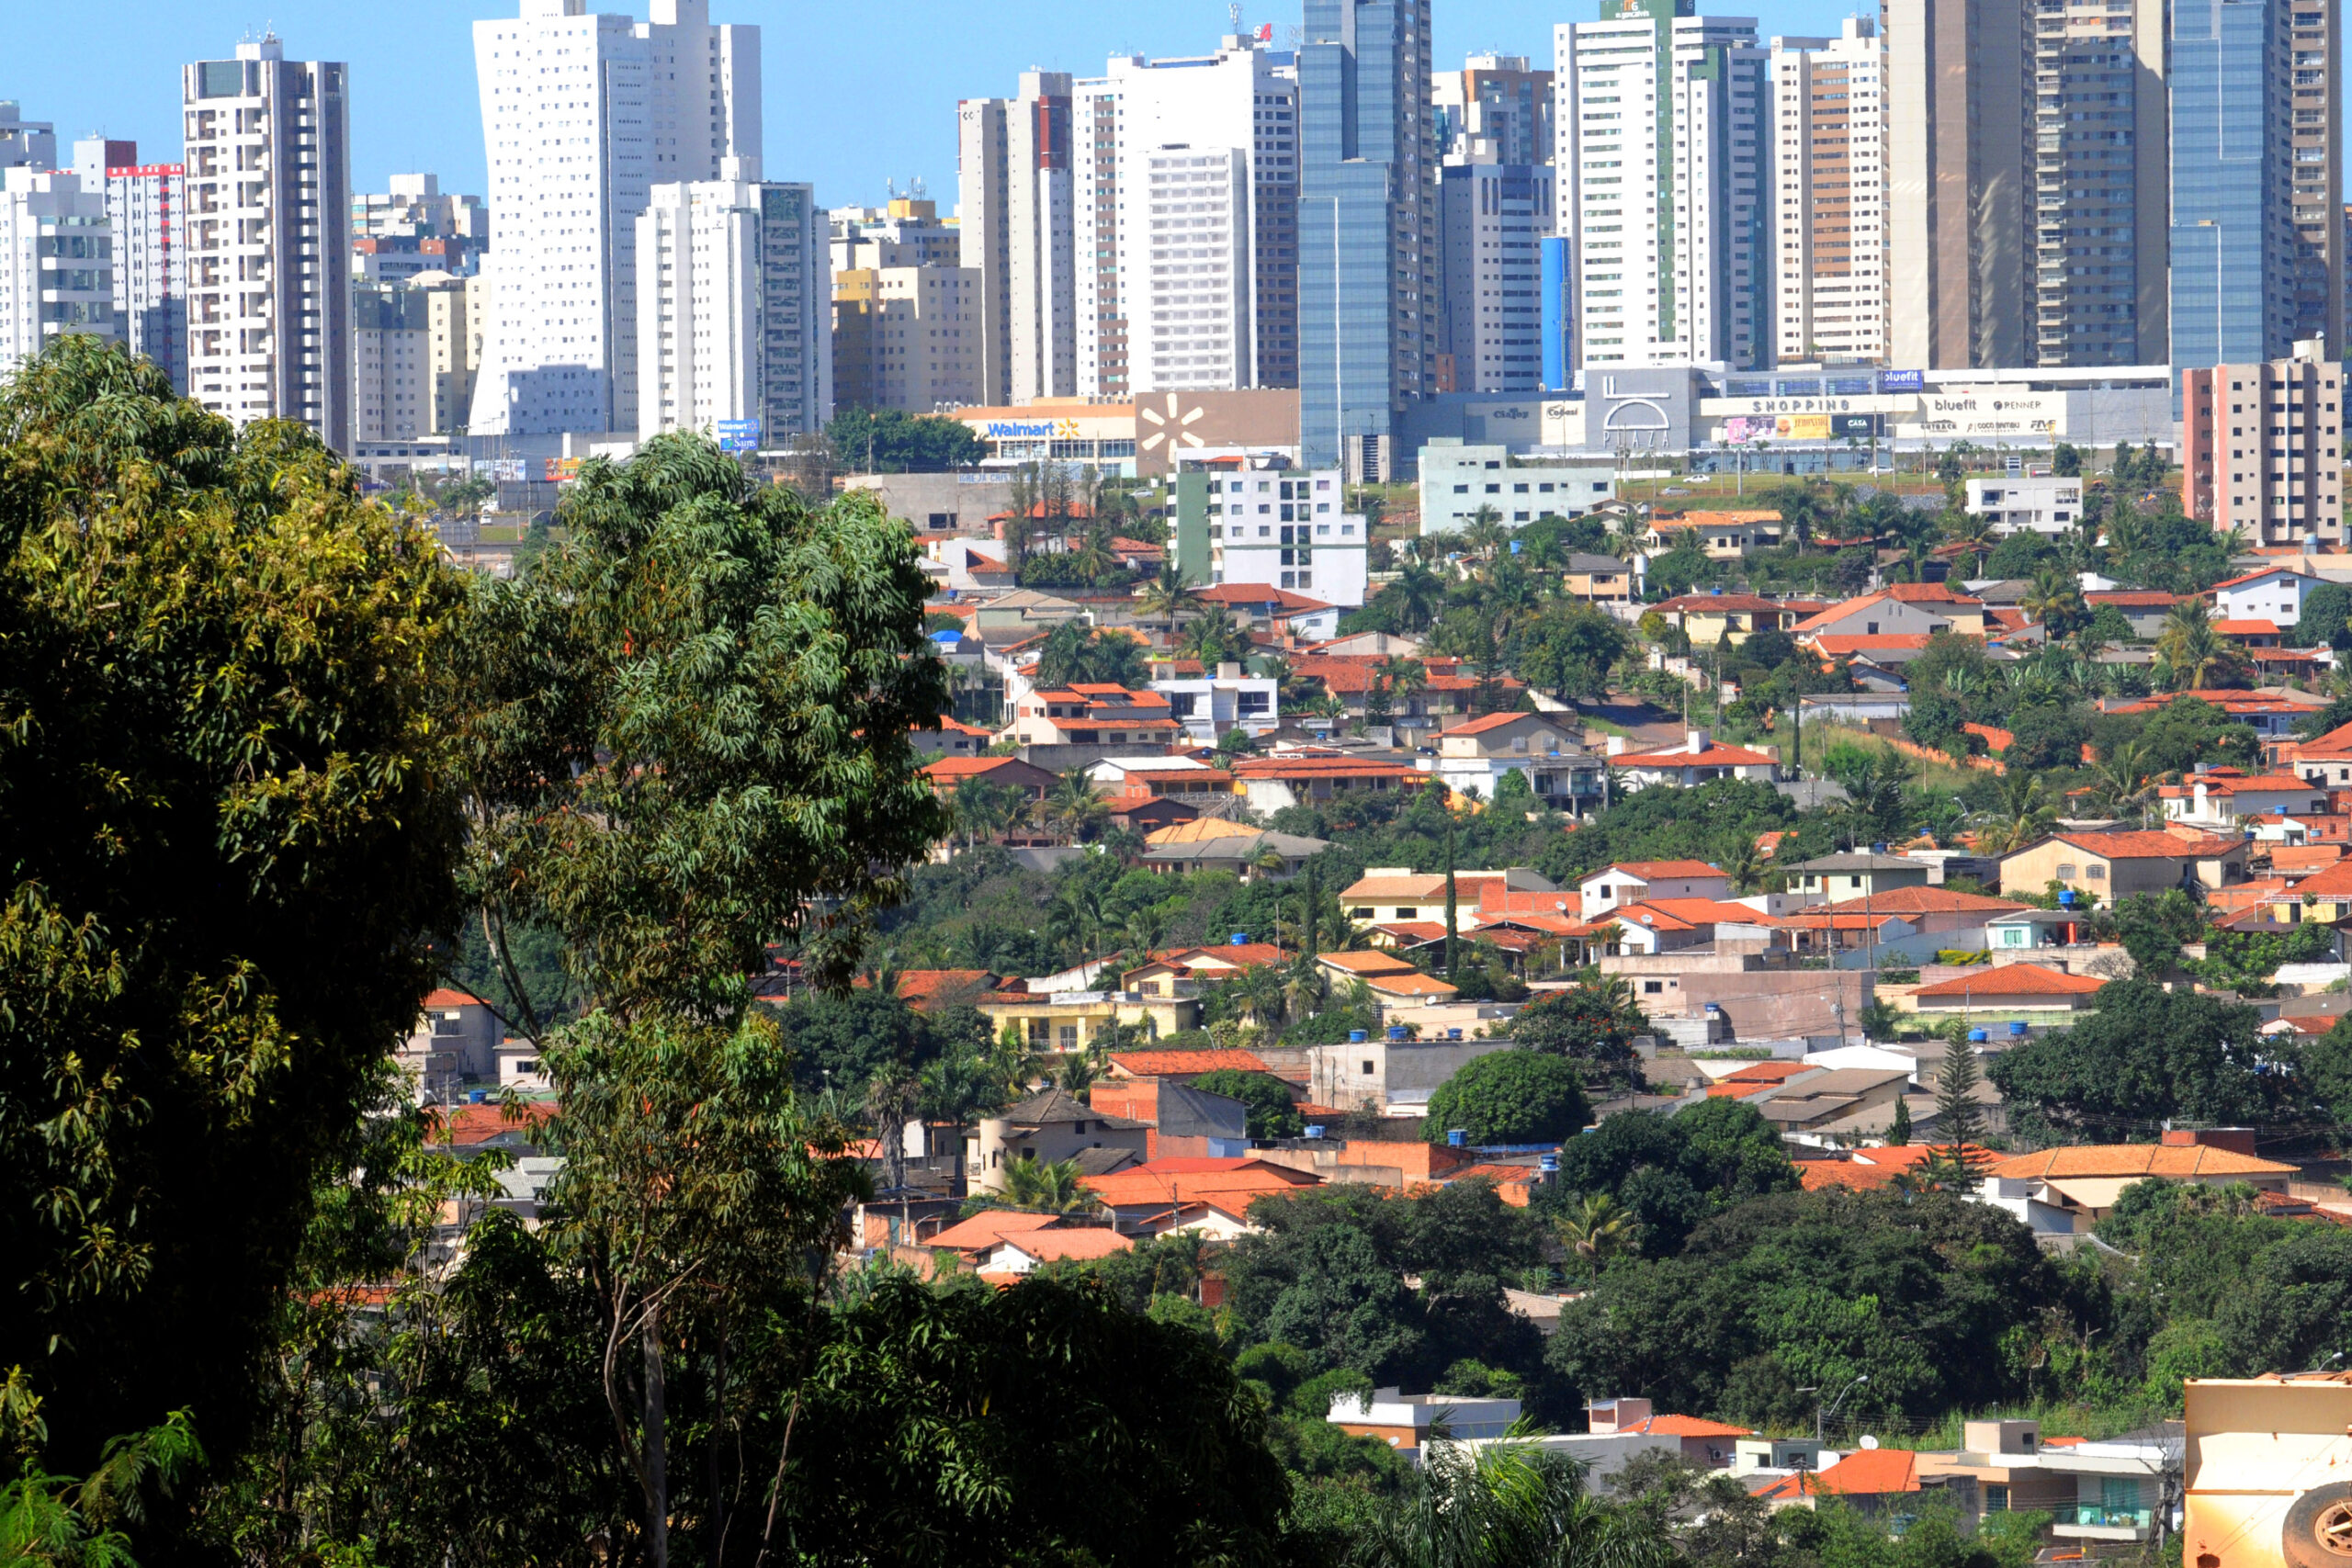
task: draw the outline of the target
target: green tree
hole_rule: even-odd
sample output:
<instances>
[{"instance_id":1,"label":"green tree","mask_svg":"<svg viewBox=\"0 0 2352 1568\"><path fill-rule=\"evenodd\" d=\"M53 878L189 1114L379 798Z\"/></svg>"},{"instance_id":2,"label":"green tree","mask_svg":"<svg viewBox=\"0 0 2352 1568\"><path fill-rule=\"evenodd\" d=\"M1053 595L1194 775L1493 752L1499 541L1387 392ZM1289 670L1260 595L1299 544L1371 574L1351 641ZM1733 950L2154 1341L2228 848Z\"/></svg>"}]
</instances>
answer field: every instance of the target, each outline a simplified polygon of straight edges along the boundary
<instances>
[{"instance_id":1,"label":"green tree","mask_svg":"<svg viewBox=\"0 0 2352 1568\"><path fill-rule=\"evenodd\" d=\"M1251 1140L1267 1140L1299 1136L1305 1122L1286 1085L1270 1074L1236 1069L1219 1069L1192 1078L1191 1088L1241 1101L1247 1109L1247 1134Z\"/></svg>"},{"instance_id":2,"label":"green tree","mask_svg":"<svg viewBox=\"0 0 2352 1568\"><path fill-rule=\"evenodd\" d=\"M1566 989L1546 992L1531 1001L1510 1021L1510 1037L1519 1048L1569 1058L1594 1082L1611 1079L1630 1082L1638 1070L1634 1040L1652 1029L1623 979L1611 978L1580 983Z\"/></svg>"},{"instance_id":3,"label":"green tree","mask_svg":"<svg viewBox=\"0 0 2352 1568\"><path fill-rule=\"evenodd\" d=\"M1581 1074L1566 1059L1532 1051L1506 1048L1472 1060L1432 1093L1421 1134L1430 1142L1444 1142L1450 1130L1464 1130L1472 1145L1552 1143L1572 1135L1592 1120Z\"/></svg>"},{"instance_id":4,"label":"green tree","mask_svg":"<svg viewBox=\"0 0 2352 1568\"><path fill-rule=\"evenodd\" d=\"M1757 1198L1798 1190L1798 1176L1775 1130L1754 1106L1729 1099L1712 1099L1668 1117L1651 1111L1614 1114L1563 1146L1560 1182L1537 1201L1548 1213L1565 1212L1586 1195L1610 1195L1632 1212L1640 1224L1642 1248L1651 1256L1670 1255L1706 1217Z\"/></svg>"},{"instance_id":5,"label":"green tree","mask_svg":"<svg viewBox=\"0 0 2352 1568\"><path fill-rule=\"evenodd\" d=\"M855 471L879 474L938 472L978 466L988 457L986 446L963 422L943 417L911 414L897 410L869 411L854 408L839 411L826 427L826 438L840 464Z\"/></svg>"},{"instance_id":6,"label":"green tree","mask_svg":"<svg viewBox=\"0 0 2352 1568\"><path fill-rule=\"evenodd\" d=\"M2352 589L2336 582L2324 582L2312 589L2303 598L2299 622L2290 630L2290 641L2297 647L2335 646L2352 622Z\"/></svg>"},{"instance_id":7,"label":"green tree","mask_svg":"<svg viewBox=\"0 0 2352 1568\"><path fill-rule=\"evenodd\" d=\"M453 926L458 820L447 788L439 697L463 592L427 536L358 498L350 474L300 426L265 421L241 432L175 396L161 372L93 338L68 335L0 389L0 1367L17 1368L47 1413L43 1461L86 1475L109 1438L153 1430L185 1409L216 1455L238 1452L263 1394L251 1372L265 1353L320 1182L345 1173L386 1056L412 1030L435 964L431 939Z\"/></svg>"},{"instance_id":8,"label":"green tree","mask_svg":"<svg viewBox=\"0 0 2352 1568\"><path fill-rule=\"evenodd\" d=\"M1532 684L1564 701L1591 700L1606 694L1611 670L1635 649L1635 640L1623 623L1598 608L1577 602L1547 608L1521 633L1516 672Z\"/></svg>"},{"instance_id":9,"label":"green tree","mask_svg":"<svg viewBox=\"0 0 2352 1568\"><path fill-rule=\"evenodd\" d=\"M1556 1218L1554 1224L1563 1246L1586 1265L1595 1283L1611 1258L1634 1249L1639 1238L1638 1218L1607 1193L1592 1193Z\"/></svg>"},{"instance_id":10,"label":"green tree","mask_svg":"<svg viewBox=\"0 0 2352 1568\"><path fill-rule=\"evenodd\" d=\"M1986 1075L2001 1091L2015 1118L2022 1114L2061 1128L2089 1126L2110 1134L2118 1122L2157 1123L2175 1119L2228 1125L2267 1122L2292 1102L2296 1083L2292 1045L2266 1040L2256 1010L2192 992L2166 990L2151 978L2110 982L2098 994L2098 1010L2069 1027L2030 1040L1996 1056Z\"/></svg>"}]
</instances>

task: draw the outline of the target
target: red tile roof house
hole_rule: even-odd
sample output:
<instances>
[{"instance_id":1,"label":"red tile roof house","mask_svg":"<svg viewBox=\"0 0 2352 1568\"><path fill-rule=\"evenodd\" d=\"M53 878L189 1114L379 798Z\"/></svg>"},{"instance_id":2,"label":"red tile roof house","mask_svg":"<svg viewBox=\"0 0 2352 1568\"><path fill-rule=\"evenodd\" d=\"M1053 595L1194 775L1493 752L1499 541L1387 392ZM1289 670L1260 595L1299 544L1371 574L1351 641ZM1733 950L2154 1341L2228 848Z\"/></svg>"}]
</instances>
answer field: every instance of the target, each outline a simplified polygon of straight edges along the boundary
<instances>
[{"instance_id":1,"label":"red tile roof house","mask_svg":"<svg viewBox=\"0 0 2352 1568\"><path fill-rule=\"evenodd\" d=\"M1777 1478L1754 1494L1775 1508L1796 1506L1815 1507L1820 1497L1830 1496L1868 1514L1891 1511L1922 1490L1917 1454L1909 1450L1858 1449L1826 1468Z\"/></svg>"},{"instance_id":2,"label":"red tile roof house","mask_svg":"<svg viewBox=\"0 0 2352 1568\"><path fill-rule=\"evenodd\" d=\"M1577 884L1577 904L1583 919L1599 919L1625 905L1655 897L1698 898L1727 900L1733 896L1727 873L1710 863L1698 861L1670 861L1663 862L1616 863L1587 875ZM1544 912L1541 908L1525 912Z\"/></svg>"},{"instance_id":3,"label":"red tile roof house","mask_svg":"<svg viewBox=\"0 0 2352 1568\"><path fill-rule=\"evenodd\" d=\"M2098 976L2070 974L2041 964L2019 963L1988 966L1914 990L1909 999L1916 1010L1924 1012L2001 1013L2018 1012L2075 1011L2096 1008L2096 996L2108 981Z\"/></svg>"}]
</instances>

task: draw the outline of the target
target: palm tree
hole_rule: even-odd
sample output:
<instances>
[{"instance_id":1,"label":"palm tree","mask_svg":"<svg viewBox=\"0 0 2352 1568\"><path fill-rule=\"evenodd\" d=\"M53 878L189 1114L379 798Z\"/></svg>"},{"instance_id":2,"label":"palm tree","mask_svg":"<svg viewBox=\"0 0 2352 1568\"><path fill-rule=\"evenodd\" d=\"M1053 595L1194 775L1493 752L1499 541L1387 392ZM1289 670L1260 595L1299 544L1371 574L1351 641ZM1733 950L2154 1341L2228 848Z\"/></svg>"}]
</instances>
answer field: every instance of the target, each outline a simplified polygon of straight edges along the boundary
<instances>
[{"instance_id":1,"label":"palm tree","mask_svg":"<svg viewBox=\"0 0 2352 1568\"><path fill-rule=\"evenodd\" d=\"M2036 621L2042 625L2051 637L2062 637L2089 618L2077 581L2055 570L2046 570L2036 577L2032 586L2020 601L2020 607Z\"/></svg>"},{"instance_id":2,"label":"palm tree","mask_svg":"<svg viewBox=\"0 0 2352 1568\"><path fill-rule=\"evenodd\" d=\"M1947 513L1941 524L1948 542L1963 546L1962 556L1974 559L1975 567L1963 575L1973 578L1981 571L1983 560L1992 548L1996 537L1996 530L1990 519L1983 514L1962 512Z\"/></svg>"},{"instance_id":3,"label":"palm tree","mask_svg":"<svg viewBox=\"0 0 2352 1568\"><path fill-rule=\"evenodd\" d=\"M1029 817L1033 805L1023 792L1014 786L995 784L984 779L972 779L959 786L950 802L958 824L963 828L967 850L972 848L977 840L992 840L1020 825Z\"/></svg>"},{"instance_id":4,"label":"palm tree","mask_svg":"<svg viewBox=\"0 0 2352 1568\"><path fill-rule=\"evenodd\" d=\"M1147 619L1161 621L1167 637L1172 642L1178 622L1186 616L1203 614L1204 601L1173 558L1163 559L1158 574L1137 592L1137 613Z\"/></svg>"},{"instance_id":5,"label":"palm tree","mask_svg":"<svg viewBox=\"0 0 2352 1568\"><path fill-rule=\"evenodd\" d=\"M1445 592L1444 585L1438 576L1419 560L1408 561L1388 590L1396 593L1399 622L1406 631L1418 633L1425 630L1433 624L1443 606Z\"/></svg>"},{"instance_id":6,"label":"palm tree","mask_svg":"<svg viewBox=\"0 0 2352 1568\"><path fill-rule=\"evenodd\" d=\"M2158 640L2158 653L2170 671L2171 683L2175 690L2199 691L2229 671L2235 661L2228 647L2214 627L2202 599L2188 598L2174 605L2167 615Z\"/></svg>"},{"instance_id":7,"label":"palm tree","mask_svg":"<svg viewBox=\"0 0 2352 1568\"><path fill-rule=\"evenodd\" d=\"M1151 954L1159 949L1165 939L1166 917L1158 908L1147 906L1132 912L1125 920L1125 931L1127 942L1138 963L1148 962Z\"/></svg>"},{"instance_id":8,"label":"palm tree","mask_svg":"<svg viewBox=\"0 0 2352 1568\"><path fill-rule=\"evenodd\" d=\"M1076 1158L1050 1164L1031 1157L1009 1162L1004 1168L1003 1196L1008 1203L1018 1208L1066 1213L1091 1204L1091 1195L1080 1184L1080 1170Z\"/></svg>"},{"instance_id":9,"label":"palm tree","mask_svg":"<svg viewBox=\"0 0 2352 1568\"><path fill-rule=\"evenodd\" d=\"M1491 505L1482 504L1473 514L1468 526L1463 531L1463 543L1484 565L1491 566L1507 545L1510 535L1504 525L1501 513Z\"/></svg>"},{"instance_id":10,"label":"palm tree","mask_svg":"<svg viewBox=\"0 0 2352 1568\"><path fill-rule=\"evenodd\" d=\"M1256 964L1247 969L1237 978L1238 999L1245 1005L1253 1022L1269 1031L1279 1026L1286 1013L1288 1005L1288 987L1282 970L1272 964Z\"/></svg>"},{"instance_id":11,"label":"palm tree","mask_svg":"<svg viewBox=\"0 0 2352 1568\"><path fill-rule=\"evenodd\" d=\"M1608 1193L1588 1195L1579 1206L1555 1222L1559 1240L1587 1265L1594 1286L1610 1260L1636 1248L1638 1234L1635 1217Z\"/></svg>"},{"instance_id":12,"label":"palm tree","mask_svg":"<svg viewBox=\"0 0 2352 1568\"><path fill-rule=\"evenodd\" d=\"M2046 800L2042 776L2019 771L2008 773L2002 780L2002 816L1979 832L1978 844L1981 851L1996 855L2012 852L2040 840L2055 814Z\"/></svg>"},{"instance_id":13,"label":"palm tree","mask_svg":"<svg viewBox=\"0 0 2352 1568\"><path fill-rule=\"evenodd\" d=\"M1311 1017L1322 1011L1329 1004L1331 990L1329 973L1317 959L1302 952L1287 967L1286 979L1291 1010L1295 1014Z\"/></svg>"},{"instance_id":14,"label":"palm tree","mask_svg":"<svg viewBox=\"0 0 2352 1568\"><path fill-rule=\"evenodd\" d=\"M2120 817L2144 807L2148 799L2144 746L2136 740L2119 743L2108 755L2094 765L2094 776L2111 814Z\"/></svg>"},{"instance_id":15,"label":"palm tree","mask_svg":"<svg viewBox=\"0 0 2352 1568\"><path fill-rule=\"evenodd\" d=\"M1086 528L1075 547L1069 550L1066 564L1074 575L1088 582L1100 582L1107 581L1119 571L1119 562L1111 542L1112 536L1107 528L1098 524Z\"/></svg>"},{"instance_id":16,"label":"palm tree","mask_svg":"<svg viewBox=\"0 0 2352 1568\"><path fill-rule=\"evenodd\" d=\"M1062 773L1041 803L1042 815L1069 844L1077 844L1091 839L1110 818L1110 807L1095 791L1092 781L1082 768L1073 768Z\"/></svg>"},{"instance_id":17,"label":"palm tree","mask_svg":"<svg viewBox=\"0 0 2352 1568\"><path fill-rule=\"evenodd\" d=\"M1585 1490L1586 1462L1516 1441L1484 1445L1475 1450L1444 1436L1432 1436L1419 1468L1408 1471L1395 1501L1372 1511L1342 1559L1349 1568L1663 1568L1679 1559L1666 1523L1646 1509L1604 1507Z\"/></svg>"},{"instance_id":18,"label":"palm tree","mask_svg":"<svg viewBox=\"0 0 2352 1568\"><path fill-rule=\"evenodd\" d=\"M1374 667L1374 679L1392 704L1398 695L1408 697L1427 686L1427 670L1419 660L1391 655Z\"/></svg>"}]
</instances>

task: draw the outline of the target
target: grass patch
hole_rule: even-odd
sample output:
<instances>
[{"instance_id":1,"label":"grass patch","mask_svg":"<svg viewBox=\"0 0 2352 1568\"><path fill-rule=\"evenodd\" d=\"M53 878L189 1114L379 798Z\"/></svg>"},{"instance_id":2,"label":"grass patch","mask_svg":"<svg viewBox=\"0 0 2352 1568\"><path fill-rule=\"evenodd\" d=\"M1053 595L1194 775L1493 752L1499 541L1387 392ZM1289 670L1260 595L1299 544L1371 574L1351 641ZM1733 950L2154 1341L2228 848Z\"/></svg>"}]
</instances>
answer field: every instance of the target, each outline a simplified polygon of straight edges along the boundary
<instances>
[{"instance_id":1,"label":"grass patch","mask_svg":"<svg viewBox=\"0 0 2352 1568\"><path fill-rule=\"evenodd\" d=\"M1931 761L1900 751L1886 739L1863 729L1833 721L1816 721L1804 725L1802 764L1819 775L1825 756L1832 746L1839 743L1897 755L1913 772L1917 784L1940 793L1960 794L1991 775L1987 771L1963 768L1951 761Z\"/></svg>"}]
</instances>

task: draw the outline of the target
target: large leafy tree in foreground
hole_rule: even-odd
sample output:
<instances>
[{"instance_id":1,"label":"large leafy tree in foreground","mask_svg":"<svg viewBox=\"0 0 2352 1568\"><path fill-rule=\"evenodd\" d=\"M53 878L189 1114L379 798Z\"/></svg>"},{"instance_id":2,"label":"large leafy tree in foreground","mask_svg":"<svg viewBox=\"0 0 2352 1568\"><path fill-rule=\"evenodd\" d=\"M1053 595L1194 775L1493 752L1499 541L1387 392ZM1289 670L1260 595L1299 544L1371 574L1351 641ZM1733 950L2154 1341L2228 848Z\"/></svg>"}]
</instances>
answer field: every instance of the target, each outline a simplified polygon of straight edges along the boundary
<instances>
[{"instance_id":1,"label":"large leafy tree in foreground","mask_svg":"<svg viewBox=\"0 0 2352 1568\"><path fill-rule=\"evenodd\" d=\"M59 1464L82 1467L107 1437L147 1428L185 1409L211 1445L235 1441L249 1417L266 1327L288 1280L317 1179L338 1167L378 1067L412 1024L431 976L430 935L450 919L458 821L439 794L434 684L462 596L425 536L357 496L350 473L299 426L263 423L241 432L174 396L162 373L90 338L70 337L0 392L0 1371L20 1366Z\"/></svg>"}]
</instances>

